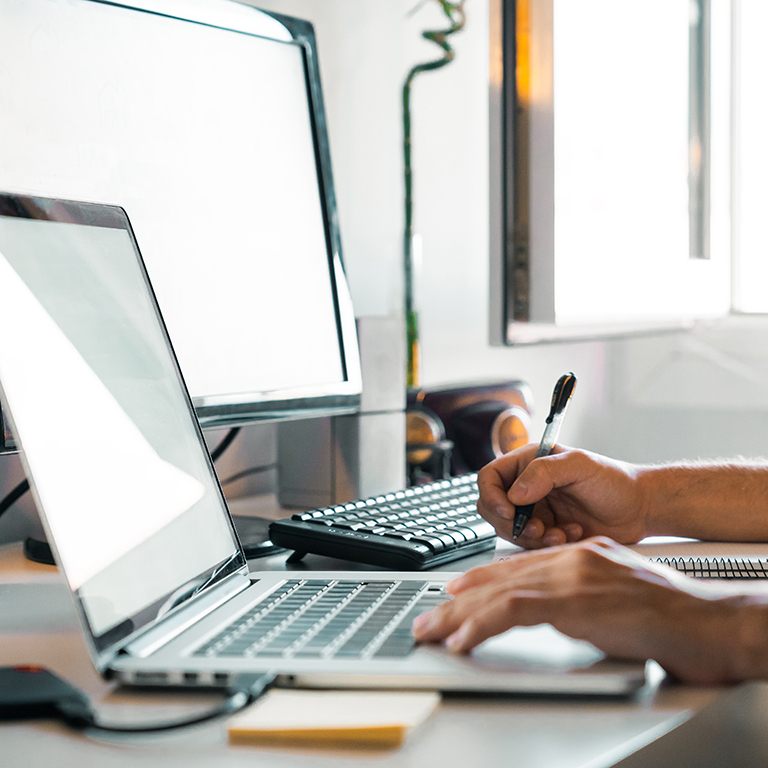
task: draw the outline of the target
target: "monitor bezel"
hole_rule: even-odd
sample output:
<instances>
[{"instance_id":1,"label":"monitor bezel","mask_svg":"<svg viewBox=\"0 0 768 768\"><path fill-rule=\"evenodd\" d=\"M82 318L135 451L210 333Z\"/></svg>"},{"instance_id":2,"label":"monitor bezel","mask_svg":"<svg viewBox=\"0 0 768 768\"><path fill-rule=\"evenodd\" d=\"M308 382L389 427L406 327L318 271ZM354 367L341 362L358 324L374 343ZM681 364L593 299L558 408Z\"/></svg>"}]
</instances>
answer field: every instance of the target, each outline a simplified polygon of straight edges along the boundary
<instances>
[{"instance_id":1,"label":"monitor bezel","mask_svg":"<svg viewBox=\"0 0 768 768\"><path fill-rule=\"evenodd\" d=\"M239 6L257 14L261 14L280 24L287 33L289 40L245 27L238 28L230 18L215 19L215 15L202 21L173 13L174 18L253 36L294 43L302 49L313 137L327 248L329 273L332 287L344 381L307 387L227 394L196 395L191 399L203 427L232 427L255 421L270 421L352 414L359 411L362 391L362 375L354 311L343 265L340 229L332 171L329 136L318 59L316 38L313 25L308 21L250 6ZM142 5L121 3L120 6L157 14L154 2ZM109 0L91 0L102 4Z\"/></svg>"}]
</instances>

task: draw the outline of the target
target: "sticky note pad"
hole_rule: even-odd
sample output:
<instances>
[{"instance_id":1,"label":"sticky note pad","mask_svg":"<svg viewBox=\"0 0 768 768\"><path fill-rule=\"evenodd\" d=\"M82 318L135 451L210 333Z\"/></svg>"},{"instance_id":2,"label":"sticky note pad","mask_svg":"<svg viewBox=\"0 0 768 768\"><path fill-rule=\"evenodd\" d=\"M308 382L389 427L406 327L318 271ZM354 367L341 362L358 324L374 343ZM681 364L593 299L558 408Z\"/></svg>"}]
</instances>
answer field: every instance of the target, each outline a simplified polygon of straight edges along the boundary
<instances>
[{"instance_id":1,"label":"sticky note pad","mask_svg":"<svg viewBox=\"0 0 768 768\"><path fill-rule=\"evenodd\" d=\"M336 746L394 747L402 744L409 731L424 721L440 702L439 693L425 692L285 690L274 689L246 710L230 719L228 726L230 743Z\"/></svg>"}]
</instances>

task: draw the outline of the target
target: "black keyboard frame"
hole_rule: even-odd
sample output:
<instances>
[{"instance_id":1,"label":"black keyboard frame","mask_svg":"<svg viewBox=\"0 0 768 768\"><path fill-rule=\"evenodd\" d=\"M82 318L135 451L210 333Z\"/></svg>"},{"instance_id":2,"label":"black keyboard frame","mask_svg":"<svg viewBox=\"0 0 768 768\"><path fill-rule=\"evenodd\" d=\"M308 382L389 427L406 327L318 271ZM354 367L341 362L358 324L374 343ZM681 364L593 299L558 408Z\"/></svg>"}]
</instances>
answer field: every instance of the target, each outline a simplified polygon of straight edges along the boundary
<instances>
[{"instance_id":1,"label":"black keyboard frame","mask_svg":"<svg viewBox=\"0 0 768 768\"><path fill-rule=\"evenodd\" d=\"M299 519L308 515L329 516L341 513L342 504L327 508L294 515L291 519L275 521L269 527L269 537L274 544L296 552L290 559L295 562L308 553L322 555L395 570L424 570L485 551L495 546L496 537L491 526L487 524L487 534L473 540L462 542L438 551L417 542L405 541L380 534L338 528L332 525L325 526ZM387 497L417 499L433 491L437 492L451 488L461 488L477 496L476 475L465 475L448 480L439 481L400 492L362 500L356 503L361 509L375 510L378 504L385 504L392 500Z\"/></svg>"}]
</instances>

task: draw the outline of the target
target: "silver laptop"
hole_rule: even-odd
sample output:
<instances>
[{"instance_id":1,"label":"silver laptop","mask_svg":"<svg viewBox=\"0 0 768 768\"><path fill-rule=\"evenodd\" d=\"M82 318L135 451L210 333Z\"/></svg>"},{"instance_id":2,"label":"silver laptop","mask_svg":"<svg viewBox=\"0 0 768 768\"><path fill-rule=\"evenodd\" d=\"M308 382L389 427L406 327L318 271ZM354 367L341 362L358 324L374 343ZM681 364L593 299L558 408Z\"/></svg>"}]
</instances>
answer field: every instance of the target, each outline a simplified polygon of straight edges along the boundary
<instances>
[{"instance_id":1,"label":"silver laptop","mask_svg":"<svg viewBox=\"0 0 768 768\"><path fill-rule=\"evenodd\" d=\"M450 574L367 572L249 572L125 213L120 207L0 194L0 291L6 323L0 336L0 391L54 555L67 579L95 665L102 675L141 685L223 686L241 672L275 671L281 685L628 695L644 683L644 665L610 661L590 645L566 639L549 627L515 629L483 645L470 657L457 657L438 647L415 646L409 627L415 616L445 599L443 586Z\"/></svg>"}]
</instances>

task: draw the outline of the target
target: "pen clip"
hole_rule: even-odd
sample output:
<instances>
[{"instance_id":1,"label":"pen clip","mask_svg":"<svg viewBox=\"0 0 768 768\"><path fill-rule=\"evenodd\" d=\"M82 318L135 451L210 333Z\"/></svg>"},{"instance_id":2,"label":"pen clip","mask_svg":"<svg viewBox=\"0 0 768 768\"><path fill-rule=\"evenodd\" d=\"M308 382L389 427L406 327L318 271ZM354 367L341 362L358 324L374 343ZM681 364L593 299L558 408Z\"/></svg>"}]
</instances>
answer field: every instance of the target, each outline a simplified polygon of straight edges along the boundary
<instances>
[{"instance_id":1,"label":"pen clip","mask_svg":"<svg viewBox=\"0 0 768 768\"><path fill-rule=\"evenodd\" d=\"M554 388L549 415L546 420L546 424L550 424L556 416L563 413L572 395L576 382L576 376L571 372L560 377Z\"/></svg>"}]
</instances>

